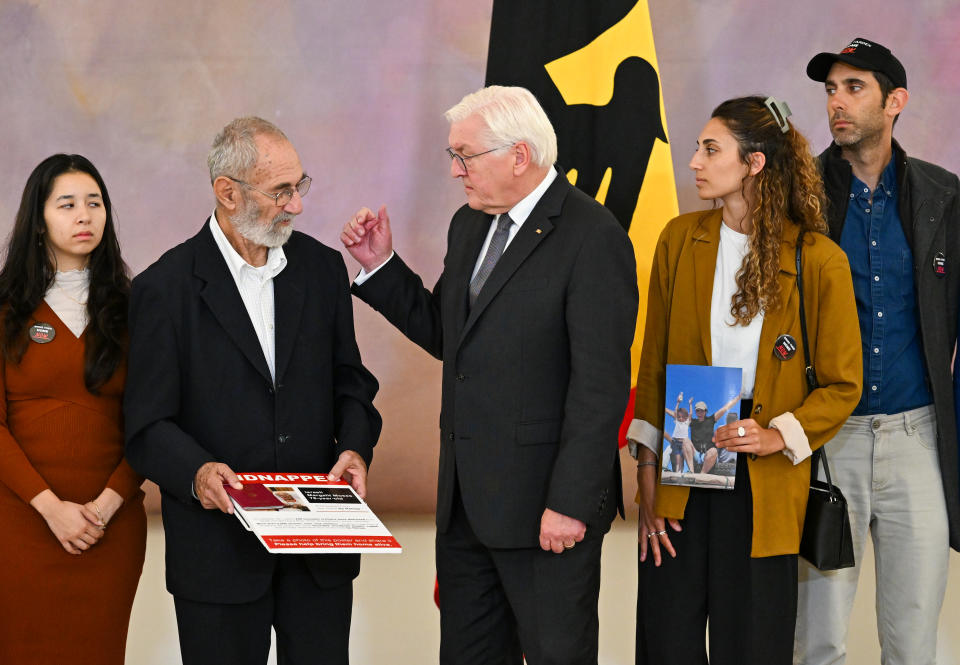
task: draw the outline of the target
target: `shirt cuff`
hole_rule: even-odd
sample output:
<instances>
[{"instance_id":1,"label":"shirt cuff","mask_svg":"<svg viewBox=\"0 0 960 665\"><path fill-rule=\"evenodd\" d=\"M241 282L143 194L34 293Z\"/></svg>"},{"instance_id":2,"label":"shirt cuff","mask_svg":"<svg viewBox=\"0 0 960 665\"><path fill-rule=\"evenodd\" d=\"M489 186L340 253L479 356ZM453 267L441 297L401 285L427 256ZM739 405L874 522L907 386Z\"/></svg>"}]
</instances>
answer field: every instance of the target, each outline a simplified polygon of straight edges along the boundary
<instances>
[{"instance_id":1,"label":"shirt cuff","mask_svg":"<svg viewBox=\"0 0 960 665\"><path fill-rule=\"evenodd\" d=\"M362 267L354 282L355 285L360 286L371 277L385 265L395 256L395 252L392 250L389 258L368 273Z\"/></svg>"},{"instance_id":2,"label":"shirt cuff","mask_svg":"<svg viewBox=\"0 0 960 665\"><path fill-rule=\"evenodd\" d=\"M769 423L770 427L779 431L786 446L782 452L795 466L812 455L808 439L801 424L791 412L787 412L773 418Z\"/></svg>"},{"instance_id":3,"label":"shirt cuff","mask_svg":"<svg viewBox=\"0 0 960 665\"><path fill-rule=\"evenodd\" d=\"M660 454L660 442L663 436L661 430L655 427L647 421L638 419L633 419L629 427L626 435L631 454L634 458L638 458L639 450L638 445L642 445L654 452L658 459Z\"/></svg>"}]
</instances>

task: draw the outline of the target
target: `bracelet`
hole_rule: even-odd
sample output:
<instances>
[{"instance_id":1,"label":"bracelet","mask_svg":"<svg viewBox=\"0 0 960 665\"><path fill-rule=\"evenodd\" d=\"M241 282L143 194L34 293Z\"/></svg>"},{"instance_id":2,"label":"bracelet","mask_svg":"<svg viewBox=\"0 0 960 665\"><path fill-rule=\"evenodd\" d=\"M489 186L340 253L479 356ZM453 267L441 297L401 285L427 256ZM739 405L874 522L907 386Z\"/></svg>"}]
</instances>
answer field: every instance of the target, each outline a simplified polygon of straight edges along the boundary
<instances>
[{"instance_id":1,"label":"bracelet","mask_svg":"<svg viewBox=\"0 0 960 665\"><path fill-rule=\"evenodd\" d=\"M658 462L654 461L638 461L638 467L643 466L658 466Z\"/></svg>"},{"instance_id":2,"label":"bracelet","mask_svg":"<svg viewBox=\"0 0 960 665\"><path fill-rule=\"evenodd\" d=\"M101 511L98 505L95 500L91 500L90 504L93 504L100 524L100 529L105 529L106 524L103 519Z\"/></svg>"}]
</instances>

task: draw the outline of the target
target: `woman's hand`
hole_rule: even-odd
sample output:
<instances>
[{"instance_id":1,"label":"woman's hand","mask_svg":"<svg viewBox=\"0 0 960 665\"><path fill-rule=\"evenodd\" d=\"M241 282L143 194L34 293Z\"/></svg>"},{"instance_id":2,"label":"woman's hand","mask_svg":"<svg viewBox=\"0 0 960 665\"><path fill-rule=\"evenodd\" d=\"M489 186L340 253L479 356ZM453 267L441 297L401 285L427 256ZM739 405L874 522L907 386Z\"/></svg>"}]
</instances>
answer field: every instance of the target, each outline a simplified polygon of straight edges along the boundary
<instances>
[{"instance_id":1,"label":"woman's hand","mask_svg":"<svg viewBox=\"0 0 960 665\"><path fill-rule=\"evenodd\" d=\"M104 529L122 505L124 500L116 491L108 487L103 490L99 496L85 505L88 510L97 517L96 524Z\"/></svg>"},{"instance_id":2,"label":"woman's hand","mask_svg":"<svg viewBox=\"0 0 960 665\"><path fill-rule=\"evenodd\" d=\"M736 453L749 453L759 456L763 456L782 451L785 447L784 439L778 430L771 428L762 428L754 419L744 419L718 427L715 433L714 440L718 448L724 448Z\"/></svg>"},{"instance_id":3,"label":"woman's hand","mask_svg":"<svg viewBox=\"0 0 960 665\"><path fill-rule=\"evenodd\" d=\"M639 501L640 517L639 515L638 541L640 545L640 562L647 560L648 551L652 553L655 566L660 566L662 558L661 547L669 553L671 557L675 557L676 553L665 527L665 519L655 515L654 506L656 491L657 461L654 453L644 446L640 445L638 473ZM669 525L676 533L682 530L679 521L670 518Z\"/></svg>"},{"instance_id":4,"label":"woman's hand","mask_svg":"<svg viewBox=\"0 0 960 665\"><path fill-rule=\"evenodd\" d=\"M62 501L50 490L45 490L31 500L31 504L44 518L51 531L67 552L71 554L80 554L98 542L103 535L103 529L98 526L96 513L84 506L70 501Z\"/></svg>"}]
</instances>

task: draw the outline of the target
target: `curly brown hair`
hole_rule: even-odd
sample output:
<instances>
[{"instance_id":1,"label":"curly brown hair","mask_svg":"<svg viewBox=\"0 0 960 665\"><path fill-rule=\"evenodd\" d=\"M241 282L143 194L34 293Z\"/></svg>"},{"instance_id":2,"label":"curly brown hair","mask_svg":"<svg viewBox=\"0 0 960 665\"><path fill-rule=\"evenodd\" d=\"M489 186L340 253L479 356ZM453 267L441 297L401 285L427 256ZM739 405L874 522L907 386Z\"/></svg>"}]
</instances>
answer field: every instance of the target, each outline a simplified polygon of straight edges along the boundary
<instances>
[{"instance_id":1,"label":"curly brown hair","mask_svg":"<svg viewBox=\"0 0 960 665\"><path fill-rule=\"evenodd\" d=\"M721 120L737 141L741 161L749 167L751 153L761 152L765 157L765 167L754 177L754 188L747 200L751 210L750 248L736 277L738 290L731 303L731 313L737 324L746 325L760 312L775 312L781 305L778 277L780 270L780 251L784 222L789 219L804 231L826 232L827 227L824 216L826 201L820 174L806 138L791 125L789 131L784 133L771 112L765 105L765 97L750 96L725 101L715 108L710 117Z\"/></svg>"}]
</instances>

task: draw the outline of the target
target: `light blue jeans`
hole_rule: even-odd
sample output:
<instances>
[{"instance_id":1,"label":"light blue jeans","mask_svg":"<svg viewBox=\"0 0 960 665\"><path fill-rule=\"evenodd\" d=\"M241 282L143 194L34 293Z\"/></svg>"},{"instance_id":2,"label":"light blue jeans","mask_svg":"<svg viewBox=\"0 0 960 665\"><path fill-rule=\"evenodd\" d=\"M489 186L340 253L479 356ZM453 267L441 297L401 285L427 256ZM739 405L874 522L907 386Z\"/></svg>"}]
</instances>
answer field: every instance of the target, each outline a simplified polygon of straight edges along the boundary
<instances>
[{"instance_id":1,"label":"light blue jeans","mask_svg":"<svg viewBox=\"0 0 960 665\"><path fill-rule=\"evenodd\" d=\"M882 665L929 665L935 663L938 622L947 582L949 549L948 522L936 447L936 422L932 405L893 415L852 416L826 446L832 477L847 498L857 567L823 573L800 558L797 630L794 659L795 665L839 665L845 662L848 626L868 531L873 541L876 567L876 613Z\"/></svg>"}]
</instances>

